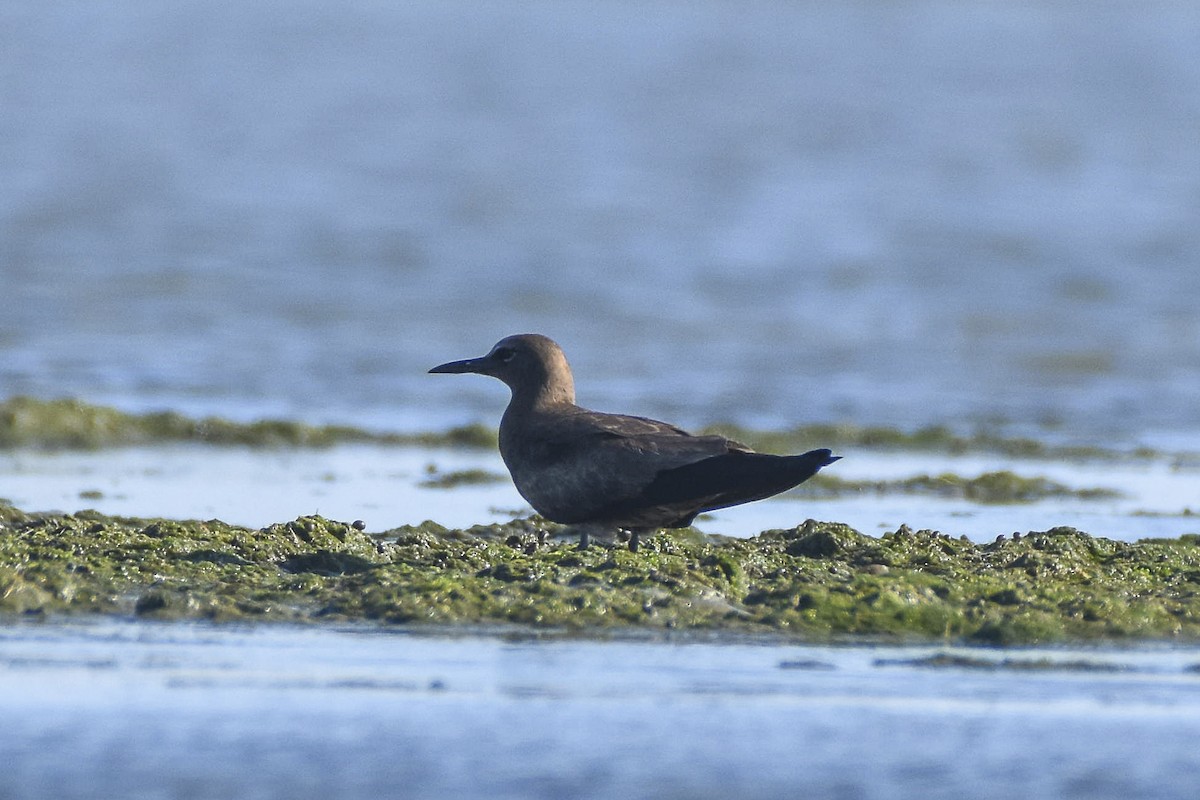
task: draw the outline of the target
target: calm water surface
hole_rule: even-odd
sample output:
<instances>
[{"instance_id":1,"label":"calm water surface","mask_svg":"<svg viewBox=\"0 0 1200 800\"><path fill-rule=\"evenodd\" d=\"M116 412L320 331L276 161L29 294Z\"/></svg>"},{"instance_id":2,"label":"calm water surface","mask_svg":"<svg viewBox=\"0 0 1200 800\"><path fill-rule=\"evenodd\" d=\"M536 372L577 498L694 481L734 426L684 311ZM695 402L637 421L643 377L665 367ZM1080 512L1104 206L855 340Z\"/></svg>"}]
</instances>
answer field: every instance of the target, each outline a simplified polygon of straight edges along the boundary
<instances>
[{"instance_id":1,"label":"calm water surface","mask_svg":"<svg viewBox=\"0 0 1200 800\"><path fill-rule=\"evenodd\" d=\"M22 509L72 511L89 507L111 515L221 520L254 528L312 513L347 521L362 519L370 532L379 532L432 519L446 526L465 528L533 513L514 488L497 453L349 446L323 450L268 451L194 446L163 446L80 453L0 452L0 495ZM768 529L795 527L810 518L843 522L871 536L896 530L901 524L989 542L999 535L1070 525L1098 536L1120 540L1200 534L1199 464L1177 469L1165 461L1077 464L1005 459L981 455L950 457L940 454L887 454L859 452L839 463L836 474L843 479L876 481L952 472L969 477L1000 468L1022 475L1043 475L1073 488L1105 488L1121 492L1118 498L1094 500L1051 498L1028 504L983 504L958 498L863 491L832 498L811 498L800 492L704 515L696 524L703 532L747 537ZM425 486L431 465L440 474L480 468L496 476L495 482L444 489Z\"/></svg>"},{"instance_id":2,"label":"calm water surface","mask_svg":"<svg viewBox=\"0 0 1200 800\"><path fill-rule=\"evenodd\" d=\"M959 651L976 658L1086 662L1100 671L931 669L879 663L932 656L939 648L817 647L756 643L535 641L492 636L432 636L374 630L247 628L105 622L0 628L0 711L6 721L0 743L0 797L251 798L459 797L463 798L788 797L889 798L1192 798L1200 775L1194 744L1200 733L1200 650L1165 647L1128 651Z\"/></svg>"}]
</instances>

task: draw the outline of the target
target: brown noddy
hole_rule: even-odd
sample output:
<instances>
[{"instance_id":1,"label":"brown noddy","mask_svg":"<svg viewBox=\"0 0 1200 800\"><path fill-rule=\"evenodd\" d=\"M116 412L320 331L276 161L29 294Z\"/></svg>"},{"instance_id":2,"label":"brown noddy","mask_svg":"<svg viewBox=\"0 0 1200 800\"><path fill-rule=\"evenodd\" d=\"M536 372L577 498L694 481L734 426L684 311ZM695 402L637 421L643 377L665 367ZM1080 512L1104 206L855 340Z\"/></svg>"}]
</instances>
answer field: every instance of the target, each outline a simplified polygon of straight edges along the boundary
<instances>
[{"instance_id":1,"label":"brown noddy","mask_svg":"<svg viewBox=\"0 0 1200 800\"><path fill-rule=\"evenodd\" d=\"M719 435L692 435L670 424L642 417L595 412L576 405L572 372L560 347L550 338L535 333L502 338L486 356L437 365L429 373L473 373L497 377L511 389L511 399L499 426L499 450L518 491L542 517L558 523L583 526L579 546L587 548L590 528L624 529L630 532L629 549L637 551L640 535L661 528L688 527L699 513L766 498L796 486L840 458L824 448L786 457L757 453L747 446Z\"/></svg>"}]
</instances>

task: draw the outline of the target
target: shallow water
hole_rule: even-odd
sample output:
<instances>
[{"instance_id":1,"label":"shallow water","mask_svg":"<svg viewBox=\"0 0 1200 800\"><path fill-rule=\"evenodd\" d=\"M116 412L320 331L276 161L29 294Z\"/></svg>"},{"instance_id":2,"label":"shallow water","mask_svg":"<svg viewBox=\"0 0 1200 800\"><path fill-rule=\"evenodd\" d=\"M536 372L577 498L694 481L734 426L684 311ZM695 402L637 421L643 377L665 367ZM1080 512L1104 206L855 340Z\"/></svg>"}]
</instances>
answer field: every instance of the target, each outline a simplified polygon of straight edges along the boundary
<instances>
[{"instance_id":1,"label":"shallow water","mask_svg":"<svg viewBox=\"0 0 1200 800\"><path fill-rule=\"evenodd\" d=\"M258 798L460 797L465 798L766 797L1191 798L1200 776L1193 742L1200 733L1200 650L1165 646L1131 650L947 650L927 647L811 647L754 641L705 642L531 640L493 635L439 636L370 629L248 628L103 622L0 627L0 709L6 724L0 743L0 795L5 797ZM927 657L945 652L996 661L1085 663L1091 670L935 669L879 662Z\"/></svg>"},{"instance_id":2,"label":"shallow water","mask_svg":"<svg viewBox=\"0 0 1200 800\"><path fill-rule=\"evenodd\" d=\"M116 515L211 519L258 527L312 513L344 521L362 519L370 532L431 520L453 527L504 521L533 512L517 493L496 453L353 445L321 450L268 450L190 446L161 446L76 453L0 452L0 482L5 498L24 509L74 511L85 507ZM1075 488L1111 488L1123 493L1121 497L1101 500L1048 499L1033 503L994 505L922 495L860 493L832 499L813 499L787 495L706 515L696 523L704 532L746 537L771 528L792 528L810 518L844 522L869 535L879 535L905 524L987 542L999 535L1071 525L1094 535L1127 541L1200 532L1200 517L1183 512L1197 512L1197 468L1173 467L1169 460L1069 463L1025 460L976 455L857 452L830 469L843 479L884 480L947 472L972 477L991 470L1008 469L1027 476L1043 475ZM497 482L442 489L424 487L431 464L440 473L479 468L497 475Z\"/></svg>"},{"instance_id":3,"label":"shallow water","mask_svg":"<svg viewBox=\"0 0 1200 800\"><path fill-rule=\"evenodd\" d=\"M200 5L132 2L111 6L13 0L0 9L0 285L0 390L241 417L269 414L411 429L497 416L504 390L481 379L425 376L429 365L484 352L500 335L534 329L560 338L578 369L581 400L596 408L666 416L688 425L727 420L772 426L845 419L867 424L1052 427L1077 440L1196 434L1200 427L1200 145L1200 18L1186 2L1110 3L1091 15L1057 4L965 4L943 0L816 2L446 2L223 2Z\"/></svg>"}]
</instances>

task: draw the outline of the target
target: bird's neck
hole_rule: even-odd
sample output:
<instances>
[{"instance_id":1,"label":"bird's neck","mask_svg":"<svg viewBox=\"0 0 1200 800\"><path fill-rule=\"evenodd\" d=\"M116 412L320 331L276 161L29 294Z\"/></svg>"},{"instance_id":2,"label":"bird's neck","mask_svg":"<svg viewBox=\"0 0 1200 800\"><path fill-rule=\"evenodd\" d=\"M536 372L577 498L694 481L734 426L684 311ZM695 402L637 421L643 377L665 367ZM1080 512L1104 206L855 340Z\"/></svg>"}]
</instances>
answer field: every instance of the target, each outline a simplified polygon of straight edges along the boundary
<instances>
[{"instance_id":1,"label":"bird's neck","mask_svg":"<svg viewBox=\"0 0 1200 800\"><path fill-rule=\"evenodd\" d=\"M531 436L529 431L538 429L538 420L575 408L573 388L568 384L557 388L546 386L539 391L523 391L515 389L501 420L499 435L500 452L506 463L513 469L510 459L524 447L537 440L536 435Z\"/></svg>"},{"instance_id":2,"label":"bird's neck","mask_svg":"<svg viewBox=\"0 0 1200 800\"><path fill-rule=\"evenodd\" d=\"M568 375L553 374L542 380L522 383L512 387L512 396L509 408L518 412L533 411L575 404L575 394L572 376Z\"/></svg>"}]
</instances>

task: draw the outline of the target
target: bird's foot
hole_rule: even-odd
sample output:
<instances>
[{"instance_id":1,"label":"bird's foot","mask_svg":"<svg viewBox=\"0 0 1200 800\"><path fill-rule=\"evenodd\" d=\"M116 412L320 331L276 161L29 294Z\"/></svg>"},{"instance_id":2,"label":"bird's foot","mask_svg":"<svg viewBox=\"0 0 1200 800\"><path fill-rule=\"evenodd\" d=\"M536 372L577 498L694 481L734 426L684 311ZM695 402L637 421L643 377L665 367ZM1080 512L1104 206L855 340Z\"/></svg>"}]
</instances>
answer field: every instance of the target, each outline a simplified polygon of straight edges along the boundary
<instances>
[{"instance_id":1,"label":"bird's foot","mask_svg":"<svg viewBox=\"0 0 1200 800\"><path fill-rule=\"evenodd\" d=\"M630 551L635 553L638 551L640 544L640 535L638 531L634 530L635 531L629 531L629 539L628 546Z\"/></svg>"},{"instance_id":2,"label":"bird's foot","mask_svg":"<svg viewBox=\"0 0 1200 800\"><path fill-rule=\"evenodd\" d=\"M590 545L590 534L586 529L580 533L578 548L580 550L587 550Z\"/></svg>"}]
</instances>

